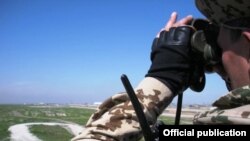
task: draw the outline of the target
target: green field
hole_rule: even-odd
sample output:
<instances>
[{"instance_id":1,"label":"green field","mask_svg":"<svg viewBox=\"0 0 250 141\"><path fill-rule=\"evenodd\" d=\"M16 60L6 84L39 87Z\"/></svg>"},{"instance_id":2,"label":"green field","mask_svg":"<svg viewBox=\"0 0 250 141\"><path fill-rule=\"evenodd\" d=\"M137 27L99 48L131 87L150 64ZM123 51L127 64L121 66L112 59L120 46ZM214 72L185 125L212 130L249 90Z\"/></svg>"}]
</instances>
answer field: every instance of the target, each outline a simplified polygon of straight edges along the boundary
<instances>
[{"instance_id":1,"label":"green field","mask_svg":"<svg viewBox=\"0 0 250 141\"><path fill-rule=\"evenodd\" d=\"M8 128L13 125L22 123L39 122L50 122L71 123L75 123L81 125L85 125L87 121L90 116L95 110L83 108L74 108L66 106L50 106L42 107L44 106L21 105L0 105L0 141L9 141L10 133L8 132ZM34 125L30 127L29 131L39 138L45 141L69 141L73 136L67 131L59 126ZM166 117L161 117L159 118L167 124L174 124L174 118Z\"/></svg>"},{"instance_id":2,"label":"green field","mask_svg":"<svg viewBox=\"0 0 250 141\"><path fill-rule=\"evenodd\" d=\"M31 133L35 134L38 138L43 140L44 141L69 141L69 139L73 138L73 134L72 136L68 131L64 129L59 126L53 126L37 125L33 125L30 129ZM52 133L54 134L51 134Z\"/></svg>"},{"instance_id":3,"label":"green field","mask_svg":"<svg viewBox=\"0 0 250 141\"><path fill-rule=\"evenodd\" d=\"M36 106L14 105L0 105L0 141L8 141L10 136L8 130L9 127L13 125L21 123L38 122L52 122L73 123L71 122L76 123L80 125L85 125L89 117L94 111L95 110L79 108L61 107L40 107ZM43 129L47 129L46 128L37 126L38 127L32 127L30 131L39 137L43 137L41 139L45 137L44 141L55 141L54 137L48 138L46 136L51 136L51 131L49 135L44 131L49 131ZM54 129L52 129L52 126L47 126L53 130L53 134L64 130L63 128L57 127ZM68 136L63 139L69 140L71 137ZM39 132L38 130L39 128L43 130L43 131ZM54 136L61 137L61 135L60 135L56 135Z\"/></svg>"}]
</instances>

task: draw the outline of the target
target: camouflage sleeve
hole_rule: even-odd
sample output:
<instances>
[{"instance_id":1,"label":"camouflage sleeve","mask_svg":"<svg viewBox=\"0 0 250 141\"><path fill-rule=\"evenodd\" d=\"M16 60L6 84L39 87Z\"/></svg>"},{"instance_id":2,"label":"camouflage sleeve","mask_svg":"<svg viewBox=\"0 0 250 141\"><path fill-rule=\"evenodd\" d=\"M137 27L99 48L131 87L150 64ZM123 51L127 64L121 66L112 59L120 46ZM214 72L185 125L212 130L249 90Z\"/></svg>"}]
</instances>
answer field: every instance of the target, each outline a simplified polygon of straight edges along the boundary
<instances>
[{"instance_id":1,"label":"camouflage sleeve","mask_svg":"<svg viewBox=\"0 0 250 141\"><path fill-rule=\"evenodd\" d=\"M220 124L224 125L229 124L231 125L236 124L236 125L241 124L246 125L250 125L250 104L242 106L236 108L228 109L222 109L216 108L212 110L196 114L193 121L194 124L204 125L215 124Z\"/></svg>"},{"instance_id":2,"label":"camouflage sleeve","mask_svg":"<svg viewBox=\"0 0 250 141\"><path fill-rule=\"evenodd\" d=\"M201 112L203 113L198 113L194 118L194 124L245 124L250 125L250 87L248 86L243 86L245 87L238 88L234 90L233 90L226 95L221 97L213 103L213 106L215 106L215 108L209 111Z\"/></svg>"},{"instance_id":3,"label":"camouflage sleeve","mask_svg":"<svg viewBox=\"0 0 250 141\"><path fill-rule=\"evenodd\" d=\"M142 136L137 118L132 105L126 93L119 93L106 100L90 118L85 128L79 135L72 139L72 141L84 141L92 139L104 141L134 141L139 140ZM151 77L145 77L135 90L138 98L140 102L143 106L143 109L147 119L151 125L155 123L158 117L166 107L173 100L174 96L170 90L162 83L156 79Z\"/></svg>"}]
</instances>

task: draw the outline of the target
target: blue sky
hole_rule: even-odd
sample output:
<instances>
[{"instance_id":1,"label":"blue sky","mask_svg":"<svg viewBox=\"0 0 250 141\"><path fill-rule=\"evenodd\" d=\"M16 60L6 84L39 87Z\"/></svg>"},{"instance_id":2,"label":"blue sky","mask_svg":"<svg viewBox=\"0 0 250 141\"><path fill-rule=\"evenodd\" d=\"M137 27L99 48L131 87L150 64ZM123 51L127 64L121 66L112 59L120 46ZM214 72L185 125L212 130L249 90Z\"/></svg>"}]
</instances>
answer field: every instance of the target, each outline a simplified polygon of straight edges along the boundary
<instances>
[{"instance_id":1,"label":"blue sky","mask_svg":"<svg viewBox=\"0 0 250 141\"><path fill-rule=\"evenodd\" d=\"M164 26L172 11L178 11L180 19L185 16L191 14L196 18L201 18L202 16L196 9L193 0L95 0L0 0L0 97L0 103L35 103L39 102L58 103L80 103L102 101L108 97L118 92L125 91L120 80L120 75L124 73L128 75L134 87L142 80L150 65L150 53L152 40L160 29ZM227 91L222 80L216 74L209 74L207 77L207 82L205 90L200 94L187 90L184 97L184 103L191 103L208 104Z\"/></svg>"}]
</instances>

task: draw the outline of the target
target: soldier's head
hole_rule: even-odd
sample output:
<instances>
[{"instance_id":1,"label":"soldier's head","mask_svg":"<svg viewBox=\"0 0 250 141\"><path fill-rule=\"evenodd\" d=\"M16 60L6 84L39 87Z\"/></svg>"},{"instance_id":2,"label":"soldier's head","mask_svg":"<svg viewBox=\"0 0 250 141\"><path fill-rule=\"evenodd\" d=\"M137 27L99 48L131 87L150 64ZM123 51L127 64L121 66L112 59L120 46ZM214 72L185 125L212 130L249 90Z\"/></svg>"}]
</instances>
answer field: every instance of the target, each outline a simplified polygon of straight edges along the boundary
<instances>
[{"instance_id":1,"label":"soldier's head","mask_svg":"<svg viewBox=\"0 0 250 141\"><path fill-rule=\"evenodd\" d=\"M250 24L250 0L195 0L196 5L200 12L212 22L220 27L220 30L217 41L222 50L222 61L226 72L230 79L232 83L232 88L237 88L246 85L250 85Z\"/></svg>"}]
</instances>

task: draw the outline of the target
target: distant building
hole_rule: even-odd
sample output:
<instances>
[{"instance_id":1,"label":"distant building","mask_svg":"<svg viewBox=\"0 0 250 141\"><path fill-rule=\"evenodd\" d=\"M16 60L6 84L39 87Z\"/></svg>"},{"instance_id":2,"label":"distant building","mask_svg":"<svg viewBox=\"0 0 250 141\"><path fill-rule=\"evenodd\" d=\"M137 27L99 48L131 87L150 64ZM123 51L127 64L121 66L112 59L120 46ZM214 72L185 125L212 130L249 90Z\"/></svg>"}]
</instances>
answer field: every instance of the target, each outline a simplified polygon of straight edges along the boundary
<instances>
[{"instance_id":1,"label":"distant building","mask_svg":"<svg viewBox=\"0 0 250 141\"><path fill-rule=\"evenodd\" d=\"M98 106L102 104L102 102L95 102L94 101L93 106Z\"/></svg>"}]
</instances>

